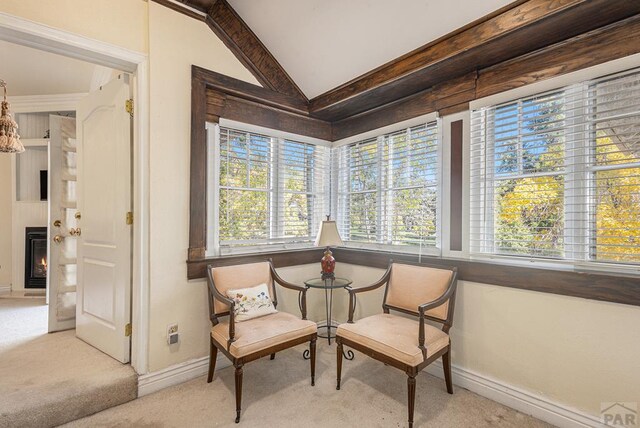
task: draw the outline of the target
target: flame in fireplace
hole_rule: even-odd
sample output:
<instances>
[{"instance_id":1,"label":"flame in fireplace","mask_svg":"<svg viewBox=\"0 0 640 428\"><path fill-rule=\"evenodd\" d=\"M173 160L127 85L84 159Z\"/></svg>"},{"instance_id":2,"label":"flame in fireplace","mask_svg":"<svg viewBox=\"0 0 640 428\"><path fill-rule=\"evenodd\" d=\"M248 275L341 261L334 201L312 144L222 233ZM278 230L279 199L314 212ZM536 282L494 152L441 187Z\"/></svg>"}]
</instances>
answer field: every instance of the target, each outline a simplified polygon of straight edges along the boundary
<instances>
[{"instance_id":1,"label":"flame in fireplace","mask_svg":"<svg viewBox=\"0 0 640 428\"><path fill-rule=\"evenodd\" d=\"M45 257L44 256L41 260L40 264L41 264L43 268L45 273L47 272L47 262Z\"/></svg>"}]
</instances>

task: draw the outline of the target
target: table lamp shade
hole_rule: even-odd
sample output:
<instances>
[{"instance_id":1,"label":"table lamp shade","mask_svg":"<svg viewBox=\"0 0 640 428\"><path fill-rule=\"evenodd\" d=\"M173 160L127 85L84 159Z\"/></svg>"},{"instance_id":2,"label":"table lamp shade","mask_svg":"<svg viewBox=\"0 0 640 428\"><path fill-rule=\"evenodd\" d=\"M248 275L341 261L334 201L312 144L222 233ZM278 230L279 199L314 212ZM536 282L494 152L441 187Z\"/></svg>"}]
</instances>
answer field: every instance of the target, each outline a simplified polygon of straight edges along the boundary
<instances>
[{"instance_id":1,"label":"table lamp shade","mask_svg":"<svg viewBox=\"0 0 640 428\"><path fill-rule=\"evenodd\" d=\"M336 221L326 220L321 223L315 242L315 246L322 247L336 246L340 246L344 245L337 228Z\"/></svg>"}]
</instances>

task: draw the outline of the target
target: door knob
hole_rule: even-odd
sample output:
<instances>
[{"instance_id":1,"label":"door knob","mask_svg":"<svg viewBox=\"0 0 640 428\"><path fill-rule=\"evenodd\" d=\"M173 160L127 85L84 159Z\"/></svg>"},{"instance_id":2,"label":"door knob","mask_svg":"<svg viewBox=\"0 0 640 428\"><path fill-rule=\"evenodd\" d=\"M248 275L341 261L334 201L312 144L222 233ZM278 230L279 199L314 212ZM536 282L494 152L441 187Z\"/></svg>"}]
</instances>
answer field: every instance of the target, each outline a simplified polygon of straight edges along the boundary
<instances>
[{"instance_id":1,"label":"door knob","mask_svg":"<svg viewBox=\"0 0 640 428\"><path fill-rule=\"evenodd\" d=\"M61 220L56 220L53 222L53 226L55 227L59 227L57 228L61 227Z\"/></svg>"},{"instance_id":2,"label":"door knob","mask_svg":"<svg viewBox=\"0 0 640 428\"><path fill-rule=\"evenodd\" d=\"M60 244L63 240L64 238L60 235L56 235L53 237L53 241L57 244Z\"/></svg>"},{"instance_id":3,"label":"door knob","mask_svg":"<svg viewBox=\"0 0 640 428\"><path fill-rule=\"evenodd\" d=\"M80 220L81 218L81 214L78 210L78 212L76 212L74 216L76 218L74 219Z\"/></svg>"},{"instance_id":4,"label":"door knob","mask_svg":"<svg viewBox=\"0 0 640 428\"><path fill-rule=\"evenodd\" d=\"M81 228L71 228L69 231L70 235L75 236L81 236Z\"/></svg>"}]
</instances>

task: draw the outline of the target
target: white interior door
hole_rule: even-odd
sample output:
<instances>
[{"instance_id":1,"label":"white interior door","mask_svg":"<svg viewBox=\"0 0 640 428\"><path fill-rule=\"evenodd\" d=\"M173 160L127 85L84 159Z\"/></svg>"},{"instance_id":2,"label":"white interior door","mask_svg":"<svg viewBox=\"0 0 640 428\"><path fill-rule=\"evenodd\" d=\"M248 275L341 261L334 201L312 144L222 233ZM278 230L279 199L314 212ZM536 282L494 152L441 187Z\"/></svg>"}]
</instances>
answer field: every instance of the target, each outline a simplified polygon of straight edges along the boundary
<instances>
[{"instance_id":1,"label":"white interior door","mask_svg":"<svg viewBox=\"0 0 640 428\"><path fill-rule=\"evenodd\" d=\"M131 182L131 117L125 107L130 94L128 76L123 75L90 94L79 103L77 111L78 167L78 210L81 216L77 224L81 232L78 238L78 274L76 316L76 333L78 337L121 362L128 362L130 358L130 335L127 331L127 326L130 322L132 233L128 215L132 207Z\"/></svg>"},{"instance_id":2,"label":"white interior door","mask_svg":"<svg viewBox=\"0 0 640 428\"><path fill-rule=\"evenodd\" d=\"M49 207L47 271L47 293L49 308L49 317L48 328L49 332L71 329L75 327L76 305L76 280L77 276L75 231L76 227L76 179L77 175L76 142L76 123L74 118L50 115L50 128L48 190Z\"/></svg>"}]
</instances>

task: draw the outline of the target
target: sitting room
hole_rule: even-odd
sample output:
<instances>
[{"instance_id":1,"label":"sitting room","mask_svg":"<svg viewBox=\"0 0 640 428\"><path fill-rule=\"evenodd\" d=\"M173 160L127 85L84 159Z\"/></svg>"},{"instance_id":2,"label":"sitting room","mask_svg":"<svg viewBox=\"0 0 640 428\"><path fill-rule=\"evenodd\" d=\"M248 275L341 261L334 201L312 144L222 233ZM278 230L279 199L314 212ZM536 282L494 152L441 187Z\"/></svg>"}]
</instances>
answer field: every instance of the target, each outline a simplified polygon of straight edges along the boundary
<instances>
[{"instance_id":1,"label":"sitting room","mask_svg":"<svg viewBox=\"0 0 640 428\"><path fill-rule=\"evenodd\" d=\"M403 2L291 0L3 0L0 5L2 109L0 120L0 325L6 327L0 348L0 427L360 427L640 427L640 22L640 2L633 0L408 0ZM37 244L25 239L37 227Z\"/></svg>"}]
</instances>

